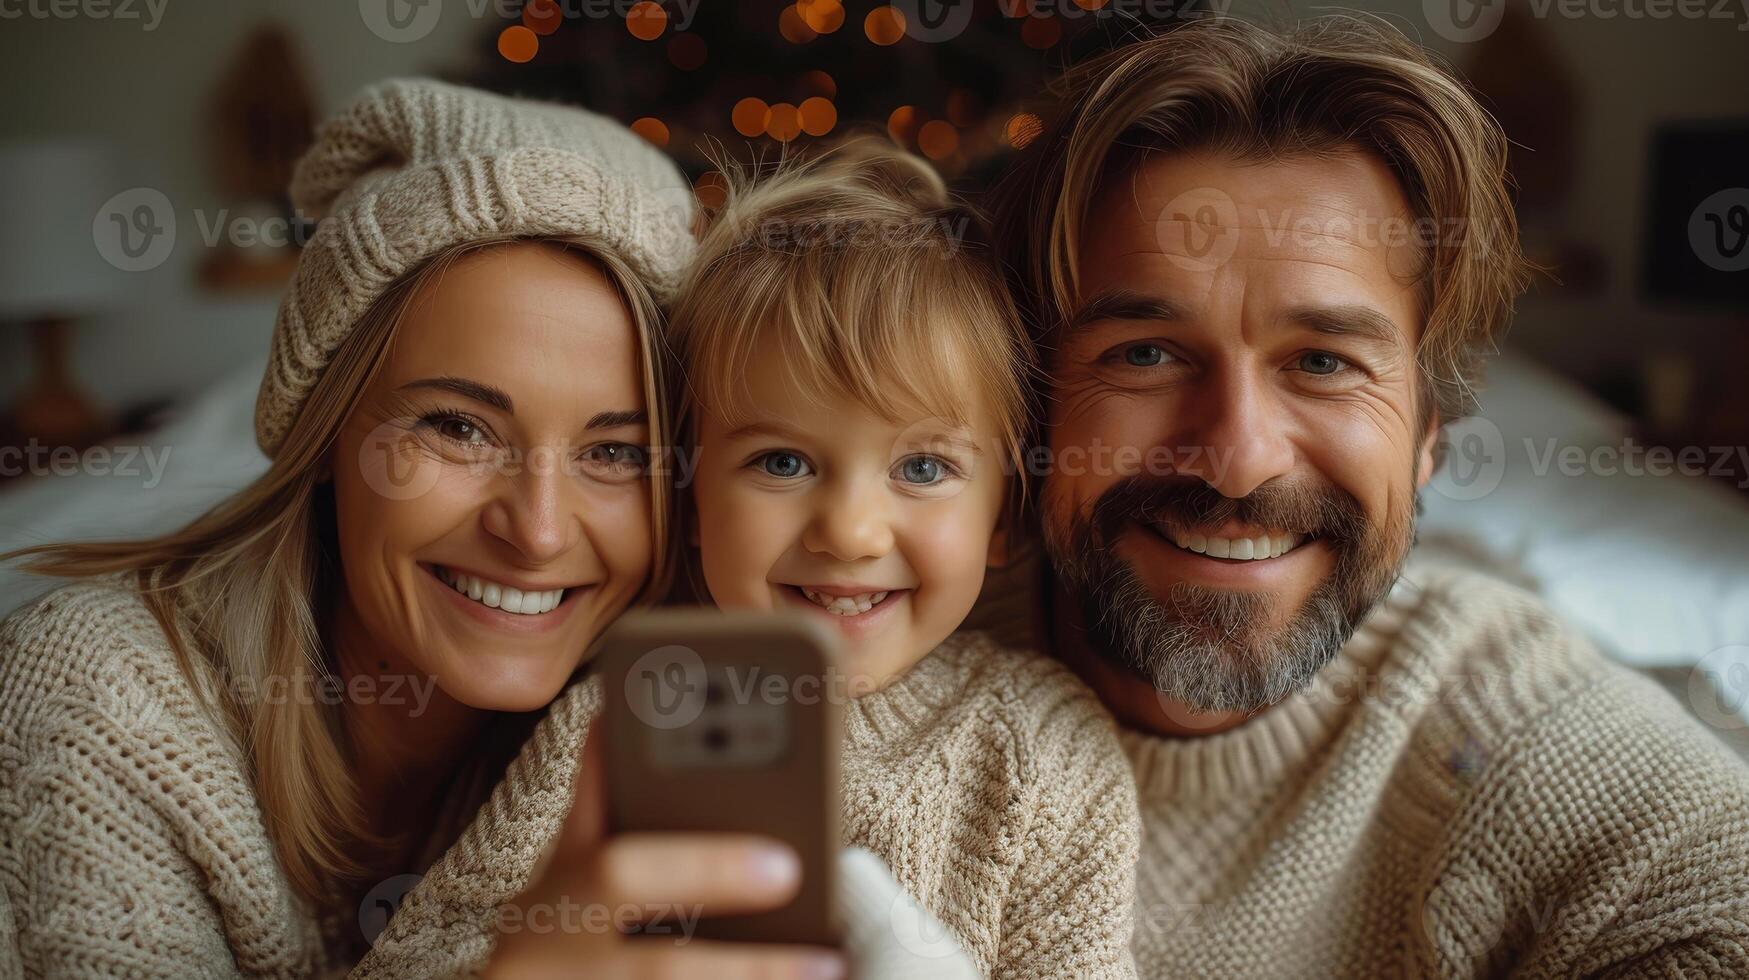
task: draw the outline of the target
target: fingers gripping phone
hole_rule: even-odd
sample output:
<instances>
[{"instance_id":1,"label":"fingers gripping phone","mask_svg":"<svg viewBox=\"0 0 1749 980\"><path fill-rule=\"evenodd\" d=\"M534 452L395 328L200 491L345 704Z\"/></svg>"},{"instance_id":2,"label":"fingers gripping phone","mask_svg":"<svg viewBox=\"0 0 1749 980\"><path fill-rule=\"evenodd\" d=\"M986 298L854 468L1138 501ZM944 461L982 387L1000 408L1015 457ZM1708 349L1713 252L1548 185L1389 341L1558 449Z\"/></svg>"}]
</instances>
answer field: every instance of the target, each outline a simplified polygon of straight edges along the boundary
<instances>
[{"instance_id":1,"label":"fingers gripping phone","mask_svg":"<svg viewBox=\"0 0 1749 980\"><path fill-rule=\"evenodd\" d=\"M604 637L598 660L604 684L604 727L609 827L614 832L680 831L754 833L782 840L799 854L803 876L800 890L789 904L767 912L703 918L696 931L704 939L837 945L842 935L835 905L834 870L839 841L839 756L843 730L839 701L828 686L835 673L836 639L820 626L795 616L699 610L660 610L628 614Z\"/></svg>"}]
</instances>

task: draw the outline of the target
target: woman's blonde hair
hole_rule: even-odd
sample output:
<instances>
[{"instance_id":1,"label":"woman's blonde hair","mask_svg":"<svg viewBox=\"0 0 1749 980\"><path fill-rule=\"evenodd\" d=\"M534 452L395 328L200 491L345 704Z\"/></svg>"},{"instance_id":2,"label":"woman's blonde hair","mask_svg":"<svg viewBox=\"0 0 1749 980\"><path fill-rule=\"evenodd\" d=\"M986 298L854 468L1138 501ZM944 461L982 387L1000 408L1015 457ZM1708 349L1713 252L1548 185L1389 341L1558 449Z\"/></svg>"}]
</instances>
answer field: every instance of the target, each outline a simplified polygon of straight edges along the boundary
<instances>
[{"instance_id":1,"label":"woman's blonde hair","mask_svg":"<svg viewBox=\"0 0 1749 980\"><path fill-rule=\"evenodd\" d=\"M1034 356L1006 287L988 252L982 218L952 198L941 178L926 162L877 137L857 135L812 160L785 162L763 175L724 164L728 197L702 235L694 262L671 312L668 333L682 373L680 416L689 430L700 409L722 412L731 420L748 361L762 344L775 344L803 396L821 402L846 396L895 423L918 408L961 425L970 423L969 398L984 396L1016 463L1029 425L1028 389Z\"/></svg>"},{"instance_id":2,"label":"woman's blonde hair","mask_svg":"<svg viewBox=\"0 0 1749 980\"><path fill-rule=\"evenodd\" d=\"M332 513L333 495L325 476L330 447L387 359L413 297L464 255L515 241L548 243L587 256L617 289L636 323L652 442L660 448L671 439L657 345L659 315L655 299L629 266L610 251L580 237L478 239L444 250L398 280L369 308L338 350L300 410L265 475L179 531L144 540L42 545L0 557L28 558L27 571L65 578L127 575L163 628L190 684L224 724L251 765L256 792L282 868L298 893L315 902L331 901L363 871L347 854L348 844L379 841L367 828L348 763L348 750L338 710L320 698L266 698L257 692L310 689L337 668L322 642L327 600L340 586ZM666 479L651 478L654 568L641 602L665 592L672 571L671 487Z\"/></svg>"}]
</instances>

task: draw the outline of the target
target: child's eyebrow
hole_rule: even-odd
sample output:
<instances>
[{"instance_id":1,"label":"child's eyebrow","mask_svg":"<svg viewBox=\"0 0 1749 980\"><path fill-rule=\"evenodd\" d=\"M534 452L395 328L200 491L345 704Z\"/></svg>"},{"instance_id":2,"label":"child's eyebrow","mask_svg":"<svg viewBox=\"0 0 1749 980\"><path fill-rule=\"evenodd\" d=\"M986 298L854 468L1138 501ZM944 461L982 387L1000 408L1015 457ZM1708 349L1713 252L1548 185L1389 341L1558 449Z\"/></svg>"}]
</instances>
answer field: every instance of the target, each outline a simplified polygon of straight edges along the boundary
<instances>
[{"instance_id":1,"label":"child's eyebrow","mask_svg":"<svg viewBox=\"0 0 1749 980\"><path fill-rule=\"evenodd\" d=\"M791 439L803 438L805 433L776 420L757 420L740 426L728 432L724 438L730 440L763 435Z\"/></svg>"}]
</instances>

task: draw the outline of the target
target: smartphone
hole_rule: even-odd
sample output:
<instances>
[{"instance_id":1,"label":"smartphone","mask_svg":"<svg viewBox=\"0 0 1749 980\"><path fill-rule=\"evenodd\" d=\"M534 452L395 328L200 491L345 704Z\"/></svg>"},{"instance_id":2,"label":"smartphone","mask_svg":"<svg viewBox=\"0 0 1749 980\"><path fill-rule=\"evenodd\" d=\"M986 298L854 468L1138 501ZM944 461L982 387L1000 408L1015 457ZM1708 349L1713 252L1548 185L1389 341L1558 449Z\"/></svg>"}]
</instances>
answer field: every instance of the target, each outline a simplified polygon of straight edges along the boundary
<instances>
[{"instance_id":1,"label":"smartphone","mask_svg":"<svg viewBox=\"0 0 1749 980\"><path fill-rule=\"evenodd\" d=\"M835 692L836 638L822 626L794 614L761 614L698 609L665 609L626 614L604 637L596 659L604 684L604 728L609 827L613 832L751 832L783 840L800 856L803 872L800 891L788 905L764 913L701 918L696 934L708 939L837 946L842 936L835 901L835 856L839 846L839 761L842 738L841 692Z\"/></svg>"}]
</instances>

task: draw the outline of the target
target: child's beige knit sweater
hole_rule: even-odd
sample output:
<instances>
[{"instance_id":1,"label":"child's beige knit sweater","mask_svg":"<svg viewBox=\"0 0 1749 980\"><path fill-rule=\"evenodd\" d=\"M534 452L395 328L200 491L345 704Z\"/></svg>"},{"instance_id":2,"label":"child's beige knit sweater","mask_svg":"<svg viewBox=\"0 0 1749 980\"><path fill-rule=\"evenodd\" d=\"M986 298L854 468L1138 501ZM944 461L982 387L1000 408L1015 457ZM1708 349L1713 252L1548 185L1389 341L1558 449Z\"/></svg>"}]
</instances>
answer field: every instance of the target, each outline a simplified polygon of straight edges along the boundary
<instances>
[{"instance_id":1,"label":"child's beige knit sweater","mask_svg":"<svg viewBox=\"0 0 1749 980\"><path fill-rule=\"evenodd\" d=\"M335 969L321 930L279 873L243 760L217 726L199 710L156 623L136 597L100 584L61 589L0 628L0 976L297 977ZM847 843L864 845L886 860L898 881L951 929L984 972L1013 977L1133 977L1127 946L1138 840L1133 783L1109 720L1091 694L1052 660L1000 650L977 634L953 639L887 691L857 701L847 713L844 816ZM578 684L557 701L472 823L406 896L356 975L431 978L475 969L489 953L495 910L521 890L568 809L578 750L600 700L596 684Z\"/></svg>"},{"instance_id":2,"label":"child's beige knit sweater","mask_svg":"<svg viewBox=\"0 0 1749 980\"><path fill-rule=\"evenodd\" d=\"M1134 948L1142 977L1384 977L1749 977L1749 770L1656 684L1601 657L1527 593L1473 573L1411 568L1389 599L1310 688L1227 733L1170 740L1129 732L1123 736L1136 771L1144 822Z\"/></svg>"}]
</instances>

